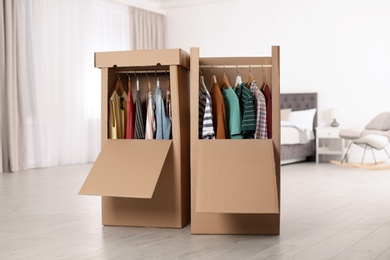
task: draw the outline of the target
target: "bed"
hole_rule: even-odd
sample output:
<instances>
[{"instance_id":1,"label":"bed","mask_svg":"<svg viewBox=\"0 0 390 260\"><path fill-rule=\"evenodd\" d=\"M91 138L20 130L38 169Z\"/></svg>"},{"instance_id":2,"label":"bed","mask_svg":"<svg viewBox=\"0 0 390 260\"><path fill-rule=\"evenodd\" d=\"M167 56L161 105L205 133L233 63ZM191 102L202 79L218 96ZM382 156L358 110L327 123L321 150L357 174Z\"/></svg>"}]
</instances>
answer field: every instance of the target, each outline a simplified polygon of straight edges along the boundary
<instances>
[{"instance_id":1,"label":"bed","mask_svg":"<svg viewBox=\"0 0 390 260\"><path fill-rule=\"evenodd\" d=\"M285 164L306 161L315 161L316 148L315 129L317 126L317 93L283 93L280 95L281 111L281 165Z\"/></svg>"}]
</instances>

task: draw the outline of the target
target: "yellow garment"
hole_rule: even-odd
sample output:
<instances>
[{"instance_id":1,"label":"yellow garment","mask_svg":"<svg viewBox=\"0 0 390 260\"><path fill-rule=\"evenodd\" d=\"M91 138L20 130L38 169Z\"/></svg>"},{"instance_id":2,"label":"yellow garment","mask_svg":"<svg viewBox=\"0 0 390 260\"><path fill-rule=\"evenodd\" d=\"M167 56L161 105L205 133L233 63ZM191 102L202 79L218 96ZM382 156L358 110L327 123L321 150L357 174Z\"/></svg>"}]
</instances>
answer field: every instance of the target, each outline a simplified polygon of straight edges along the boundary
<instances>
[{"instance_id":1,"label":"yellow garment","mask_svg":"<svg viewBox=\"0 0 390 260\"><path fill-rule=\"evenodd\" d=\"M127 95L124 91L120 97L115 89L110 98L109 121L109 139L124 139L125 137L127 121Z\"/></svg>"}]
</instances>

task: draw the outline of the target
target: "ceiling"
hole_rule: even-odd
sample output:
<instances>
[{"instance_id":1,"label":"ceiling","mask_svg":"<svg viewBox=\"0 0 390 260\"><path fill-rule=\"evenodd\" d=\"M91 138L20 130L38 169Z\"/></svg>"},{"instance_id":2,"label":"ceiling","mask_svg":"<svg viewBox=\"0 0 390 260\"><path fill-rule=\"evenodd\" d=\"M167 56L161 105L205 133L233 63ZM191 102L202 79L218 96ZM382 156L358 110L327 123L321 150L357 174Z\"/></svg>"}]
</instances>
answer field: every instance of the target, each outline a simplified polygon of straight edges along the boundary
<instances>
[{"instance_id":1,"label":"ceiling","mask_svg":"<svg viewBox=\"0 0 390 260\"><path fill-rule=\"evenodd\" d=\"M224 0L143 0L146 2L151 2L155 4L160 6L160 8L169 8L181 6L187 6L215 2L222 1Z\"/></svg>"},{"instance_id":2,"label":"ceiling","mask_svg":"<svg viewBox=\"0 0 390 260\"><path fill-rule=\"evenodd\" d=\"M228 0L114 0L114 1L122 3L140 8L151 10L160 10L160 12L165 12L165 10L171 8L187 6L203 4L209 4L211 3L227 1Z\"/></svg>"},{"instance_id":3,"label":"ceiling","mask_svg":"<svg viewBox=\"0 0 390 260\"><path fill-rule=\"evenodd\" d=\"M117 2L131 6L147 10L163 14L167 14L165 12L171 8L180 7L182 7L205 4L210 4L218 2L222 2L231 1L233 0L111 0Z\"/></svg>"}]
</instances>

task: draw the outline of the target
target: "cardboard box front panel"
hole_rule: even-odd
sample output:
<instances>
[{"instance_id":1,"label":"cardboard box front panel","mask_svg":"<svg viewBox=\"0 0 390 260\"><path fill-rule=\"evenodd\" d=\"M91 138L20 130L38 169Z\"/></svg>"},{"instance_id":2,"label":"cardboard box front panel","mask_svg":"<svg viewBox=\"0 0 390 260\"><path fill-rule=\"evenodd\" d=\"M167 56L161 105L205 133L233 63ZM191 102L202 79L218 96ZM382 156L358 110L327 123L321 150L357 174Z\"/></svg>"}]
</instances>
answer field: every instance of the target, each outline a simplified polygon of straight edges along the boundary
<instances>
[{"instance_id":1,"label":"cardboard box front panel","mask_svg":"<svg viewBox=\"0 0 390 260\"><path fill-rule=\"evenodd\" d=\"M191 48L191 55L191 182L191 234L279 234L280 224L280 160L278 155L280 150L279 96L279 83L275 79L278 75L278 63L274 57L199 58L199 48ZM204 76L206 84L210 83L213 74L217 76L219 83L224 73L232 84L237 76L239 74L244 82L248 77L252 72L260 87L265 78L272 92L273 112L274 119L272 124L273 130L273 138L268 140L198 140L198 99L199 75ZM239 65L270 65L266 68L257 68ZM212 68L200 69L199 65L216 65ZM216 67L221 65L235 65L233 69ZM273 55L278 56L278 48L273 48ZM245 142L253 141L249 145Z\"/></svg>"},{"instance_id":2,"label":"cardboard box front panel","mask_svg":"<svg viewBox=\"0 0 390 260\"><path fill-rule=\"evenodd\" d=\"M173 159L173 152L171 149L167 156L152 197L149 199L107 197L102 197L102 225L108 225L131 226L158 227L180 228L187 224L188 220L183 221L182 216L184 210L185 213L185 208L181 208L177 200L178 195L175 187L180 183L179 176L175 175Z\"/></svg>"},{"instance_id":3,"label":"cardboard box front panel","mask_svg":"<svg viewBox=\"0 0 390 260\"><path fill-rule=\"evenodd\" d=\"M214 140L211 142L208 140L199 140L198 145L198 164L196 195L196 212L223 213L250 213L254 214L267 213L279 213L278 196L272 140Z\"/></svg>"}]
</instances>

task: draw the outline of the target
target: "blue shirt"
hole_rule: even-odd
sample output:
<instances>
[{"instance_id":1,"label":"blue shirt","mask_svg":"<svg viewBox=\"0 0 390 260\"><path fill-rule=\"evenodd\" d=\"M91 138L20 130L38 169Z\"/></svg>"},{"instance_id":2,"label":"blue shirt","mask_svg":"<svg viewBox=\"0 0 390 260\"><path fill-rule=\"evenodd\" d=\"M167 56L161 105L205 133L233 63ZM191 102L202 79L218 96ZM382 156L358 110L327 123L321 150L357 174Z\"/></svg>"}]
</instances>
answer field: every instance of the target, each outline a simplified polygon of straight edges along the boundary
<instances>
[{"instance_id":1,"label":"blue shirt","mask_svg":"<svg viewBox=\"0 0 390 260\"><path fill-rule=\"evenodd\" d=\"M170 139L171 137L171 121L167 116L165 112L165 108L164 103L162 96L162 92L160 86L157 86L155 94L155 108L156 130L156 139Z\"/></svg>"}]
</instances>

